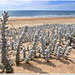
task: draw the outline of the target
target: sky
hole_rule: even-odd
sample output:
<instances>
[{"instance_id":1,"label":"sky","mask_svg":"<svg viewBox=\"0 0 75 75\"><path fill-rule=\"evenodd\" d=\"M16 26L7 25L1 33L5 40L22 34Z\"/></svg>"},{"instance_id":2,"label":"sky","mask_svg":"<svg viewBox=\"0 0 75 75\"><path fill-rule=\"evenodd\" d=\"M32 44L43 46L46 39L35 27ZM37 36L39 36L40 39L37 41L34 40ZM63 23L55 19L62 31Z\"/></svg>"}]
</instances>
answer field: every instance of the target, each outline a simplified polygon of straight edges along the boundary
<instances>
[{"instance_id":1,"label":"sky","mask_svg":"<svg viewBox=\"0 0 75 75\"><path fill-rule=\"evenodd\" d=\"M73 0L64 0L66 1L62 0L0 0L0 10L74 10L75 12L75 1Z\"/></svg>"}]
</instances>

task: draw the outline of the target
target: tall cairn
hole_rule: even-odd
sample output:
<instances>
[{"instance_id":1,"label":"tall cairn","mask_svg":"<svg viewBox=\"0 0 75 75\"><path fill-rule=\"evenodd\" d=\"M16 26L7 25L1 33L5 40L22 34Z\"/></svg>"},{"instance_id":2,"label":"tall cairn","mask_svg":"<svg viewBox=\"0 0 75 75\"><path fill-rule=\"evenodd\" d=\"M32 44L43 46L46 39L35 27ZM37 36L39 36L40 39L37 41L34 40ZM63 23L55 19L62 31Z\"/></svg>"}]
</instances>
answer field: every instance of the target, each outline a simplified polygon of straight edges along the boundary
<instances>
[{"instance_id":1,"label":"tall cairn","mask_svg":"<svg viewBox=\"0 0 75 75\"><path fill-rule=\"evenodd\" d=\"M43 37L41 35L40 40L40 41L42 49L43 56L45 59L45 52L46 48Z\"/></svg>"},{"instance_id":2,"label":"tall cairn","mask_svg":"<svg viewBox=\"0 0 75 75\"><path fill-rule=\"evenodd\" d=\"M46 45L49 45L50 43L50 32L48 30L45 40L46 38Z\"/></svg>"},{"instance_id":3,"label":"tall cairn","mask_svg":"<svg viewBox=\"0 0 75 75\"><path fill-rule=\"evenodd\" d=\"M62 40L61 35L61 31L59 29L58 33L59 45L61 45Z\"/></svg>"},{"instance_id":4,"label":"tall cairn","mask_svg":"<svg viewBox=\"0 0 75 75\"><path fill-rule=\"evenodd\" d=\"M23 50L23 58L25 61L26 55L26 49L24 45Z\"/></svg>"},{"instance_id":5,"label":"tall cairn","mask_svg":"<svg viewBox=\"0 0 75 75\"><path fill-rule=\"evenodd\" d=\"M25 33L26 31L27 33L28 26L25 26L23 30L22 34L19 39L18 42L18 44L16 50L17 51L16 54L16 65L18 66L19 65L20 55L20 50L19 49L21 45L22 47L22 40Z\"/></svg>"},{"instance_id":6,"label":"tall cairn","mask_svg":"<svg viewBox=\"0 0 75 75\"><path fill-rule=\"evenodd\" d=\"M69 46L70 40L67 40L67 42L63 48L63 54L64 54L68 46Z\"/></svg>"},{"instance_id":7,"label":"tall cairn","mask_svg":"<svg viewBox=\"0 0 75 75\"><path fill-rule=\"evenodd\" d=\"M9 48L9 46L7 40L6 31L8 30L5 30L9 27L4 26L8 24L6 23L8 19L9 15L8 17L8 12L4 11L5 12L1 15L3 15L3 19L1 20L2 24L1 26L1 30L2 34L1 32L2 37L1 41L2 39L2 44L1 48L2 52L2 63L6 71L6 73L10 73L13 72L13 68L12 68L10 59L8 54Z\"/></svg>"},{"instance_id":8,"label":"tall cairn","mask_svg":"<svg viewBox=\"0 0 75 75\"><path fill-rule=\"evenodd\" d=\"M72 51L72 47L70 46L68 47L67 48L63 56L63 58L67 59L69 57L67 56L71 54L68 54Z\"/></svg>"},{"instance_id":9,"label":"tall cairn","mask_svg":"<svg viewBox=\"0 0 75 75\"><path fill-rule=\"evenodd\" d=\"M38 38L38 37L35 33L33 41L31 48L28 53L24 61L27 63L29 63L29 61L35 57L36 57L36 49Z\"/></svg>"},{"instance_id":10,"label":"tall cairn","mask_svg":"<svg viewBox=\"0 0 75 75\"><path fill-rule=\"evenodd\" d=\"M49 53L51 58L52 52L52 45L50 43L49 45L48 49L49 47Z\"/></svg>"},{"instance_id":11,"label":"tall cairn","mask_svg":"<svg viewBox=\"0 0 75 75\"><path fill-rule=\"evenodd\" d=\"M56 54L56 59L59 59L62 55L62 48L63 47L59 46Z\"/></svg>"},{"instance_id":12,"label":"tall cairn","mask_svg":"<svg viewBox=\"0 0 75 75\"><path fill-rule=\"evenodd\" d=\"M57 42L54 52L54 55L56 55L59 45L59 42Z\"/></svg>"},{"instance_id":13,"label":"tall cairn","mask_svg":"<svg viewBox=\"0 0 75 75\"><path fill-rule=\"evenodd\" d=\"M36 49L38 38L37 34L35 34L34 37L32 45L31 50L35 50L35 54L34 52L35 56L33 57L36 57Z\"/></svg>"},{"instance_id":14,"label":"tall cairn","mask_svg":"<svg viewBox=\"0 0 75 75\"><path fill-rule=\"evenodd\" d=\"M56 37L53 41L53 48L52 52L54 53L55 47L57 41Z\"/></svg>"},{"instance_id":15,"label":"tall cairn","mask_svg":"<svg viewBox=\"0 0 75 75\"><path fill-rule=\"evenodd\" d=\"M29 63L30 60L34 58L34 56L35 50L30 50L27 55L24 61L27 63Z\"/></svg>"},{"instance_id":16,"label":"tall cairn","mask_svg":"<svg viewBox=\"0 0 75 75\"><path fill-rule=\"evenodd\" d=\"M49 56L50 58L49 49L46 49L45 52L45 61L48 62L49 62L49 58L50 60Z\"/></svg>"}]
</instances>

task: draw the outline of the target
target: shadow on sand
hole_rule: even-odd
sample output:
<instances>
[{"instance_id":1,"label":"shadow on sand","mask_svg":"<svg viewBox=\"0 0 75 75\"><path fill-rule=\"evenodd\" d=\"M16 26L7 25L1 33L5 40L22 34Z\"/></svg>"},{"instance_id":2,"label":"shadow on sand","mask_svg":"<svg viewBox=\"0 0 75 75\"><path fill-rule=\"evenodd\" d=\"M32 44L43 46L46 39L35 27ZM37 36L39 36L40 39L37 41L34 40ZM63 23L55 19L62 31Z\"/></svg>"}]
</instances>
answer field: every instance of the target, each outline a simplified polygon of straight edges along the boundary
<instances>
[{"instance_id":1,"label":"shadow on sand","mask_svg":"<svg viewBox=\"0 0 75 75\"><path fill-rule=\"evenodd\" d=\"M35 73L41 73L48 74L48 72L46 72L42 71L42 69L35 66L31 63L25 64L27 63L19 63L21 64L17 67L24 67L22 68L26 69L30 71L33 71ZM42 64L54 67L56 67L56 65L50 61L48 62L44 62L37 59L38 60L34 59L32 60L35 62L36 62L41 65ZM65 64L70 64L70 62L74 64L75 64L75 62L70 59L65 60L61 59L59 59L59 61L64 63Z\"/></svg>"},{"instance_id":2,"label":"shadow on sand","mask_svg":"<svg viewBox=\"0 0 75 75\"><path fill-rule=\"evenodd\" d=\"M59 61L64 63L65 64L70 64L70 62L73 64L75 64L75 62L72 60L68 58L69 59L62 60L64 59L60 59Z\"/></svg>"},{"instance_id":3,"label":"shadow on sand","mask_svg":"<svg viewBox=\"0 0 75 75\"><path fill-rule=\"evenodd\" d=\"M70 64L70 62L68 62L68 60L59 59L59 61L64 63L65 64Z\"/></svg>"},{"instance_id":4,"label":"shadow on sand","mask_svg":"<svg viewBox=\"0 0 75 75\"><path fill-rule=\"evenodd\" d=\"M75 64L75 62L73 60L69 59L66 59L69 61L74 64Z\"/></svg>"},{"instance_id":5,"label":"shadow on sand","mask_svg":"<svg viewBox=\"0 0 75 75\"><path fill-rule=\"evenodd\" d=\"M40 73L49 74L47 72L43 72L42 69L39 68L34 66L33 64L29 63L28 64L24 63L19 63L21 64L17 67L23 67L25 69L32 71L36 73Z\"/></svg>"},{"instance_id":6,"label":"shadow on sand","mask_svg":"<svg viewBox=\"0 0 75 75\"><path fill-rule=\"evenodd\" d=\"M43 62L39 60L33 60L33 61L38 63L39 64L50 65L48 66L56 67L56 65L50 61L48 62Z\"/></svg>"}]
</instances>

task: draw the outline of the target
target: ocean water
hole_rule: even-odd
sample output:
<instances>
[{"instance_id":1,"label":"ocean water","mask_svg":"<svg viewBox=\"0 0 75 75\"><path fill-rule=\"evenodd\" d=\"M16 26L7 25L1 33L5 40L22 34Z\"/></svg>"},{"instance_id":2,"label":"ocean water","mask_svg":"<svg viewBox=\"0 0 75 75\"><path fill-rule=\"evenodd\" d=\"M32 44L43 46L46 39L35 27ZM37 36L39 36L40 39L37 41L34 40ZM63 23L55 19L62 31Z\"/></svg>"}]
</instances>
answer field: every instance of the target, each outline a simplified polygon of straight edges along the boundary
<instances>
[{"instance_id":1,"label":"ocean water","mask_svg":"<svg viewBox=\"0 0 75 75\"><path fill-rule=\"evenodd\" d=\"M13 11L8 11L10 17L75 17L75 11L56 11L42 10L11 10ZM2 16L2 12L4 11L0 11L0 18Z\"/></svg>"}]
</instances>

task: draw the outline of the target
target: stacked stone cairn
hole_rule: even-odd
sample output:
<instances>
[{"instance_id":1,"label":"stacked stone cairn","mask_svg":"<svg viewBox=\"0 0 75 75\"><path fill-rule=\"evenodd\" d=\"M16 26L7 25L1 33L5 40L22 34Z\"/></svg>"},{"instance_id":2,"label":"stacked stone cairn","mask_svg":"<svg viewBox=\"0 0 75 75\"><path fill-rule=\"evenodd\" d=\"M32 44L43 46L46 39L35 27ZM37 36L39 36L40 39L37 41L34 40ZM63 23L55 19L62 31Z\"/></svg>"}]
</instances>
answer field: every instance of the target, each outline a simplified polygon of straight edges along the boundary
<instances>
[{"instance_id":1,"label":"stacked stone cairn","mask_svg":"<svg viewBox=\"0 0 75 75\"><path fill-rule=\"evenodd\" d=\"M27 32L28 26L25 26L21 35L19 39L18 40L18 41L17 45L18 43L16 50L16 65L18 66L19 65L20 55L20 50L19 49L21 45L22 47L22 39L24 35L25 32Z\"/></svg>"},{"instance_id":2,"label":"stacked stone cairn","mask_svg":"<svg viewBox=\"0 0 75 75\"><path fill-rule=\"evenodd\" d=\"M12 66L8 52L9 52L9 48L8 39L6 34L8 30L7 31L8 27L6 25L8 24L6 23L8 19L9 15L8 17L8 12L4 11L5 12L1 15L3 15L3 19L0 21L2 22L1 26L0 30L1 28L1 39L2 37L1 42L1 48L2 52L1 50L2 56L2 63L4 67L4 71L5 69L7 73L13 72L13 70Z\"/></svg>"},{"instance_id":3,"label":"stacked stone cairn","mask_svg":"<svg viewBox=\"0 0 75 75\"><path fill-rule=\"evenodd\" d=\"M26 57L25 62L28 63L32 58L36 57L36 51L37 39L37 35L34 35L34 38L31 49L29 51Z\"/></svg>"},{"instance_id":4,"label":"stacked stone cairn","mask_svg":"<svg viewBox=\"0 0 75 75\"><path fill-rule=\"evenodd\" d=\"M1 20L2 24L0 26L1 31L0 32L0 51L1 49L0 54L0 70L1 68L4 72L6 70L7 73L9 73L13 72L12 62L11 63L10 58L14 59L16 61L14 62L13 60L13 63L16 63L17 67L20 63L20 62L25 61L23 62L28 63L32 60L36 59L38 56L38 58L42 58L42 57L44 58L46 62L48 62L53 58L51 57L56 57L54 58L60 60L61 58L66 59L67 59L71 52L74 47L75 50L75 24L70 24L72 25L68 24L67 25L63 24L46 24L29 27L27 26L21 27L16 29L17 33L17 35L14 28L10 28L9 31L7 26L6 28L7 23L6 23L8 19L9 15L8 17L8 12L4 11L3 15L3 19ZM13 56L14 58L10 57L12 56L8 54L10 53L14 55ZM28 45L25 45L26 44ZM14 53L11 53L12 52Z\"/></svg>"}]
</instances>

